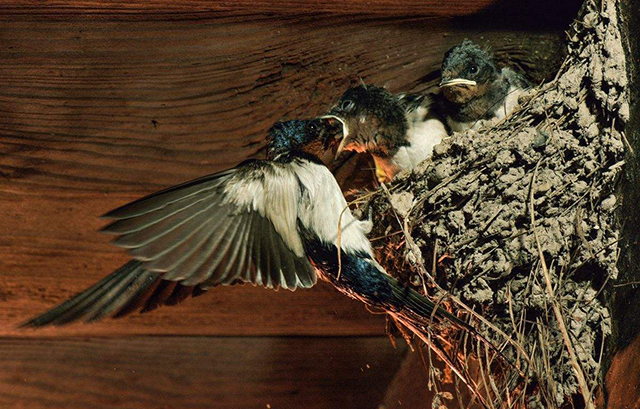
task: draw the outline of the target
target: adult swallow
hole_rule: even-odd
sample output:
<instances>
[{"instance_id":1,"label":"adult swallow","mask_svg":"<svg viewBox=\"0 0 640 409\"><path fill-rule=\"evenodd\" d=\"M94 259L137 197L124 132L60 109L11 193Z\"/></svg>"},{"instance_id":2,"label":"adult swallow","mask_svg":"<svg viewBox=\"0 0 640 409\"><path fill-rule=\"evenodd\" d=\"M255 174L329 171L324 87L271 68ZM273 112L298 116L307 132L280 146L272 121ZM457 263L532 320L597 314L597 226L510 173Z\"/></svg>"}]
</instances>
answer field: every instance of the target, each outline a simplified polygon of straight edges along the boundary
<instances>
[{"instance_id":1,"label":"adult swallow","mask_svg":"<svg viewBox=\"0 0 640 409\"><path fill-rule=\"evenodd\" d=\"M410 94L395 95L383 88L371 85L359 85L346 91L325 117L335 119L342 123L343 127L342 139L337 150L338 154L344 151L371 152L376 166L376 176L381 183L390 181L398 172L411 169L431 155L434 147L448 135L444 122L431 111L432 99L426 95Z\"/></svg>"},{"instance_id":2,"label":"adult swallow","mask_svg":"<svg viewBox=\"0 0 640 409\"><path fill-rule=\"evenodd\" d=\"M441 68L442 76L440 84L441 96L438 100L440 110L451 130L457 132L472 128L477 124L479 120L502 119L511 113L518 104L518 98L529 85L524 77L508 67L499 69L490 54L469 40L465 40L461 43L446 52Z\"/></svg>"},{"instance_id":3,"label":"adult swallow","mask_svg":"<svg viewBox=\"0 0 640 409\"><path fill-rule=\"evenodd\" d=\"M113 243L129 251L132 260L88 289L49 311L22 324L27 327L64 324L76 321L95 321L108 316L121 316L136 310L148 311L164 304L173 305L190 295L198 295L211 287L247 283L276 289L281 287L290 290L313 287L319 277L331 283L340 291L371 306L382 308L409 325L428 325L432 315L451 320L461 328L467 325L415 291L400 284L375 261L371 245L366 235L371 229L370 222L363 222L354 218L334 177L318 158L318 154L336 141L330 120L323 119L278 122L269 132L266 160L248 160L233 168L160 191L111 211L104 216L112 221L102 231L118 236Z\"/></svg>"}]
</instances>

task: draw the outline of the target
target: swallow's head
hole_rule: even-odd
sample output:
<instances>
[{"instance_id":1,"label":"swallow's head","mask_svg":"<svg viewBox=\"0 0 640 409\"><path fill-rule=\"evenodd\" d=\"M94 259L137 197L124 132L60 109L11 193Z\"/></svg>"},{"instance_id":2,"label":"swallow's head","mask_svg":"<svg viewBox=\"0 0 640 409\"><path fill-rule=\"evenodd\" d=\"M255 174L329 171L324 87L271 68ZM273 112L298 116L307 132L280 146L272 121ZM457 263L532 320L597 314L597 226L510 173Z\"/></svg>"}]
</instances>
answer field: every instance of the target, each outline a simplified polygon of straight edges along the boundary
<instances>
[{"instance_id":1,"label":"swallow's head","mask_svg":"<svg viewBox=\"0 0 640 409\"><path fill-rule=\"evenodd\" d=\"M404 140L407 129L407 123L404 106L401 100L383 88L370 85L360 85L355 87L348 89L324 117L339 122L342 128L342 133L335 136L339 141L336 156L344 150L362 152L366 151L383 156L389 154L396 146L401 145Z\"/></svg>"},{"instance_id":2,"label":"swallow's head","mask_svg":"<svg viewBox=\"0 0 640 409\"><path fill-rule=\"evenodd\" d=\"M324 118L318 118L314 119L299 119L282 122L278 122L272 126L268 133L267 154L268 159L272 159L282 154L297 152L306 152L318 156L333 144L336 144L336 133L340 133L340 127L332 120Z\"/></svg>"},{"instance_id":3,"label":"swallow's head","mask_svg":"<svg viewBox=\"0 0 640 409\"><path fill-rule=\"evenodd\" d=\"M467 102L475 97L483 95L487 90L489 86L499 75L499 71L490 54L469 40L464 40L462 43L452 48L446 52L441 68L442 76L440 87L444 96L452 102L462 104Z\"/></svg>"}]
</instances>

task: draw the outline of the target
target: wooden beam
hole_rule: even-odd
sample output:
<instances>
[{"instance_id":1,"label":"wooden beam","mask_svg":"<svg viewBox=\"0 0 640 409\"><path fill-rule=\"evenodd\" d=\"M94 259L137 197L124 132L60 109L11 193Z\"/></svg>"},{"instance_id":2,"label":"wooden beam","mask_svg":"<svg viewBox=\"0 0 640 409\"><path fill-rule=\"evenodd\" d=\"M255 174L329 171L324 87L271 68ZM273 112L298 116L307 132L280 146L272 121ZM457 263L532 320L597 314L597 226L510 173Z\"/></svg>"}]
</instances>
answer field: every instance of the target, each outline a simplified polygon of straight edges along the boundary
<instances>
[{"instance_id":1,"label":"wooden beam","mask_svg":"<svg viewBox=\"0 0 640 409\"><path fill-rule=\"evenodd\" d=\"M625 170L619 188L618 197L622 199L617 216L620 221L620 256L618 260L618 276L615 284L608 291L606 299L612 308L612 335L608 338L606 356L602 371L606 376L602 395L603 407L614 409L640 408L640 254L638 247L640 240L640 214L638 210L640 203L640 159L637 154L640 150L640 87L638 57L640 53L640 13L634 1L622 0L618 3L620 8L621 33L625 47L629 86L630 119L625 128L625 140L628 145L625 160Z\"/></svg>"},{"instance_id":2,"label":"wooden beam","mask_svg":"<svg viewBox=\"0 0 640 409\"><path fill-rule=\"evenodd\" d=\"M445 2L434 0L351 0L347 1L337 0L308 1L302 0L285 0L276 2L265 0L228 0L224 1L196 0L178 2L170 0L154 0L150 1L138 0L92 0L54 1L43 2L34 0L19 0L17 1L5 1L0 6L0 16L6 17L21 16L46 16L50 17L58 15L103 16L126 18L133 16L142 16L146 19L154 18L173 19L186 17L191 19L195 16L209 16L216 13L231 11L235 13L322 13L352 14L360 13L394 15L461 16L473 14L497 2L497 0L461 0L454 2Z\"/></svg>"},{"instance_id":3,"label":"wooden beam","mask_svg":"<svg viewBox=\"0 0 640 409\"><path fill-rule=\"evenodd\" d=\"M3 22L0 37L0 153L0 181L13 185L11 191L26 190L46 195L51 191L129 192L136 195L233 165L260 150L268 127L278 119L316 115L325 111L349 85L361 79L399 92L426 89L438 81L437 73L444 51L465 38L473 38L499 53L517 54L532 67L547 67L560 41L557 32L506 32L499 27L483 29L481 34L471 26L457 27L447 20L407 19L370 20L364 17L302 17L292 18L242 17L235 16L199 22L105 22L97 21Z\"/></svg>"},{"instance_id":4,"label":"wooden beam","mask_svg":"<svg viewBox=\"0 0 640 409\"><path fill-rule=\"evenodd\" d=\"M314 409L347 407L356 409L376 407L399 364L405 347L394 349L386 338L282 338L137 337L120 339L50 339L34 340L0 339L0 408L79 408L226 408L305 408Z\"/></svg>"},{"instance_id":5,"label":"wooden beam","mask_svg":"<svg viewBox=\"0 0 640 409\"><path fill-rule=\"evenodd\" d=\"M601 406L610 409L640 409L640 336L639 336L624 348L617 351L611 362L606 374L605 383L605 395L601 396L604 400L606 396L606 406Z\"/></svg>"}]
</instances>

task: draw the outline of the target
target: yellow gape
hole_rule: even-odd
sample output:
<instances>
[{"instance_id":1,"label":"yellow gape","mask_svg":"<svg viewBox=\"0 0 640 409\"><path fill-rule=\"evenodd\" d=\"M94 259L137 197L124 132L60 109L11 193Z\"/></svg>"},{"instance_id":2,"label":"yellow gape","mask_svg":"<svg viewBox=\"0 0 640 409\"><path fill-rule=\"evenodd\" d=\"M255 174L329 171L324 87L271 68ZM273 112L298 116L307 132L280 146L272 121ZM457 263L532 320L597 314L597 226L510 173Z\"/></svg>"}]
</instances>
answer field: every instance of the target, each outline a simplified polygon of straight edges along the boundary
<instances>
[{"instance_id":1,"label":"yellow gape","mask_svg":"<svg viewBox=\"0 0 640 409\"><path fill-rule=\"evenodd\" d=\"M382 183L389 182L390 180L389 176L388 176L386 171L382 168L378 162L379 161L375 161L375 164L376 176L379 182Z\"/></svg>"}]
</instances>

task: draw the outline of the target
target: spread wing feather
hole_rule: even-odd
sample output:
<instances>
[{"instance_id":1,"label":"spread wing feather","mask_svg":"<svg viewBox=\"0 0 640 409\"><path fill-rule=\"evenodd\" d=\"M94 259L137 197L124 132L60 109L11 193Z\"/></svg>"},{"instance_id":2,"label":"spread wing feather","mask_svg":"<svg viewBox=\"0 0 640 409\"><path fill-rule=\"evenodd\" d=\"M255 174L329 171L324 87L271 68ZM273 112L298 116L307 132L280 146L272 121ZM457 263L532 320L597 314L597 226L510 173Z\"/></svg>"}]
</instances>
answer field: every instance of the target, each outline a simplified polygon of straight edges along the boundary
<instances>
[{"instance_id":1,"label":"spread wing feather","mask_svg":"<svg viewBox=\"0 0 640 409\"><path fill-rule=\"evenodd\" d=\"M298 205L301 193L298 179L291 166L263 161L251 161L234 168L161 191L109 212L104 217L113 220L102 231L119 236L113 241L116 245L128 249L133 260L85 291L57 307L27 322L25 326L59 325L78 320L93 321L109 316L121 316L138 309L147 311L164 304L175 304L195 292L199 293L211 287L245 282L272 288L294 289L311 287L317 282L317 276L303 250L302 241L297 229Z\"/></svg>"}]
</instances>

